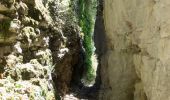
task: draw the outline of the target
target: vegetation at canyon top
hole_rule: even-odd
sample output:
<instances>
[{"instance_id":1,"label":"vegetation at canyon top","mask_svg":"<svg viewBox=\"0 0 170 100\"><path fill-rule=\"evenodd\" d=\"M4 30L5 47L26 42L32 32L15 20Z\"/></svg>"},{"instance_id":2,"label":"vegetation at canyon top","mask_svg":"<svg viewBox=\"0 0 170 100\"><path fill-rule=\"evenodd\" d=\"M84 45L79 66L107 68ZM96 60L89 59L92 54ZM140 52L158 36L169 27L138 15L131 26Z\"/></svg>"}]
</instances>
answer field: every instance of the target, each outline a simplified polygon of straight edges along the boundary
<instances>
[{"instance_id":1,"label":"vegetation at canyon top","mask_svg":"<svg viewBox=\"0 0 170 100\"><path fill-rule=\"evenodd\" d=\"M93 61L94 62L93 60L92 62L92 56L94 56L94 49L95 49L92 37L93 37L94 24L95 20L97 4L97 0L81 0L77 1L79 2L79 22L81 29L82 27L82 31L84 34L84 38L83 45L85 49L85 67L87 68L85 73L85 77L84 77L86 81L90 83L95 80L96 75L95 72L96 74L94 67Z\"/></svg>"}]
</instances>

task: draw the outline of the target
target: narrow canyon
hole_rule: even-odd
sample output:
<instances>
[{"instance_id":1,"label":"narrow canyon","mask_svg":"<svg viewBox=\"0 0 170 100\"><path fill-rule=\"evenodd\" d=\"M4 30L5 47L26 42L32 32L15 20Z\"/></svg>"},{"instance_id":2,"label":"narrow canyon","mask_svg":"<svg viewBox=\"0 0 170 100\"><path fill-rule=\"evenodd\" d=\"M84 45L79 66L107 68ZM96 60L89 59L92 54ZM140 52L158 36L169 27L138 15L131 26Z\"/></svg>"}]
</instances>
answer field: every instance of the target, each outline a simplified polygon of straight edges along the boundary
<instances>
[{"instance_id":1,"label":"narrow canyon","mask_svg":"<svg viewBox=\"0 0 170 100\"><path fill-rule=\"evenodd\" d=\"M170 100L170 45L170 0L0 0L0 100Z\"/></svg>"}]
</instances>

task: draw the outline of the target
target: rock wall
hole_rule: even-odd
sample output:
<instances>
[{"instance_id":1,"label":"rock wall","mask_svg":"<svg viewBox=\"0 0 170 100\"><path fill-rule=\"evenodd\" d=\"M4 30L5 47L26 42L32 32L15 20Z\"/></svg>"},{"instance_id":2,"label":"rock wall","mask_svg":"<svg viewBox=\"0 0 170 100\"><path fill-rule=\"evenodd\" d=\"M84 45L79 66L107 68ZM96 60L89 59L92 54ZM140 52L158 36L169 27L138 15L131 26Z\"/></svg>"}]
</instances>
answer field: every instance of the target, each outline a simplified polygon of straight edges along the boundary
<instances>
[{"instance_id":1,"label":"rock wall","mask_svg":"<svg viewBox=\"0 0 170 100\"><path fill-rule=\"evenodd\" d=\"M170 13L169 15L170 8L169 4L170 4L169 0L109 0L104 0L104 21L106 33L106 39L107 49L106 47L107 52L102 55L101 62L101 76L102 80L101 93L101 99L104 100L170 100L170 90L169 92L170 87L169 83L170 79L169 73L170 63L170 55L169 57L170 51L170 38L169 40L170 32Z\"/></svg>"},{"instance_id":2,"label":"rock wall","mask_svg":"<svg viewBox=\"0 0 170 100\"><path fill-rule=\"evenodd\" d=\"M50 37L46 32L42 30L42 24L47 24L44 26L49 26L52 20L50 13L46 7L41 0L19 1L21 0L0 0L0 23L1 21L0 28L0 70L0 99L3 100L10 99L8 100L16 99L20 100L27 99L37 99L42 100L46 99L50 100L55 99L55 94L53 84L51 77L51 71L53 63L52 62L52 58L51 51L48 47L50 46L48 42Z\"/></svg>"},{"instance_id":3,"label":"rock wall","mask_svg":"<svg viewBox=\"0 0 170 100\"><path fill-rule=\"evenodd\" d=\"M71 79L72 75L73 66L77 63L80 45L79 28L75 21L73 17L75 17L70 6L70 0L0 0L0 63L0 99L3 100L9 99L10 100L16 99L19 100L54 100L56 95L63 95L68 92ZM57 88L57 94L56 90Z\"/></svg>"}]
</instances>

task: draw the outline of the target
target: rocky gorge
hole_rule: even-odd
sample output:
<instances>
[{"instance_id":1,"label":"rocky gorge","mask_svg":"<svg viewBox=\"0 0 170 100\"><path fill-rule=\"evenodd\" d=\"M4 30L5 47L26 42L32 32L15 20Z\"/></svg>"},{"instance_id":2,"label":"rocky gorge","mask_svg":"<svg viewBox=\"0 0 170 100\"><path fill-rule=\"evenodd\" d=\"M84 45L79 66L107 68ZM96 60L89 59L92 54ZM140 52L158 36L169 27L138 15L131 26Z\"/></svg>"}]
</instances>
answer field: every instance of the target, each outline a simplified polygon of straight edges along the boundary
<instances>
[{"instance_id":1,"label":"rocky gorge","mask_svg":"<svg viewBox=\"0 0 170 100\"><path fill-rule=\"evenodd\" d=\"M169 73L169 40L170 30L169 32L170 9L168 0L85 0L0 0L0 100L85 100L166 100L170 100L169 83L170 78Z\"/></svg>"}]
</instances>

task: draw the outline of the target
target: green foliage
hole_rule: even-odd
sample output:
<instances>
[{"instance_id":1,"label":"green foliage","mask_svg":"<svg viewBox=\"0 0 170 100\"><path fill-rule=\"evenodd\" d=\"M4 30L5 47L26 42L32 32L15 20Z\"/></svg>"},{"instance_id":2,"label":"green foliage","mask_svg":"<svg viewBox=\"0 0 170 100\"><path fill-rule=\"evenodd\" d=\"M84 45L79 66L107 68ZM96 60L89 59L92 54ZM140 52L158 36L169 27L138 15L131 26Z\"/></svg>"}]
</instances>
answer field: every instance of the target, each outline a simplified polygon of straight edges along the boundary
<instances>
[{"instance_id":1,"label":"green foliage","mask_svg":"<svg viewBox=\"0 0 170 100\"><path fill-rule=\"evenodd\" d=\"M0 22L1 23L0 26L0 35L1 33L4 37L5 36L9 29L11 20L5 20Z\"/></svg>"},{"instance_id":2,"label":"green foliage","mask_svg":"<svg viewBox=\"0 0 170 100\"><path fill-rule=\"evenodd\" d=\"M22 85L20 84L16 84L15 87L18 88L22 88Z\"/></svg>"},{"instance_id":3,"label":"green foliage","mask_svg":"<svg viewBox=\"0 0 170 100\"><path fill-rule=\"evenodd\" d=\"M94 70L92 66L92 62L91 58L93 54L93 50L94 46L92 38L94 25L94 20L92 19L95 19L96 11L97 0L81 0L77 1L79 2L79 23L82 29L82 31L84 34L84 39L83 43L85 50L85 65L87 68L86 75L85 73L87 81L91 81L93 80L95 76L94 75Z\"/></svg>"},{"instance_id":4,"label":"green foliage","mask_svg":"<svg viewBox=\"0 0 170 100\"><path fill-rule=\"evenodd\" d=\"M4 20L6 21L2 21L0 25L0 30L5 30L5 31L9 29L10 25L10 20Z\"/></svg>"}]
</instances>

